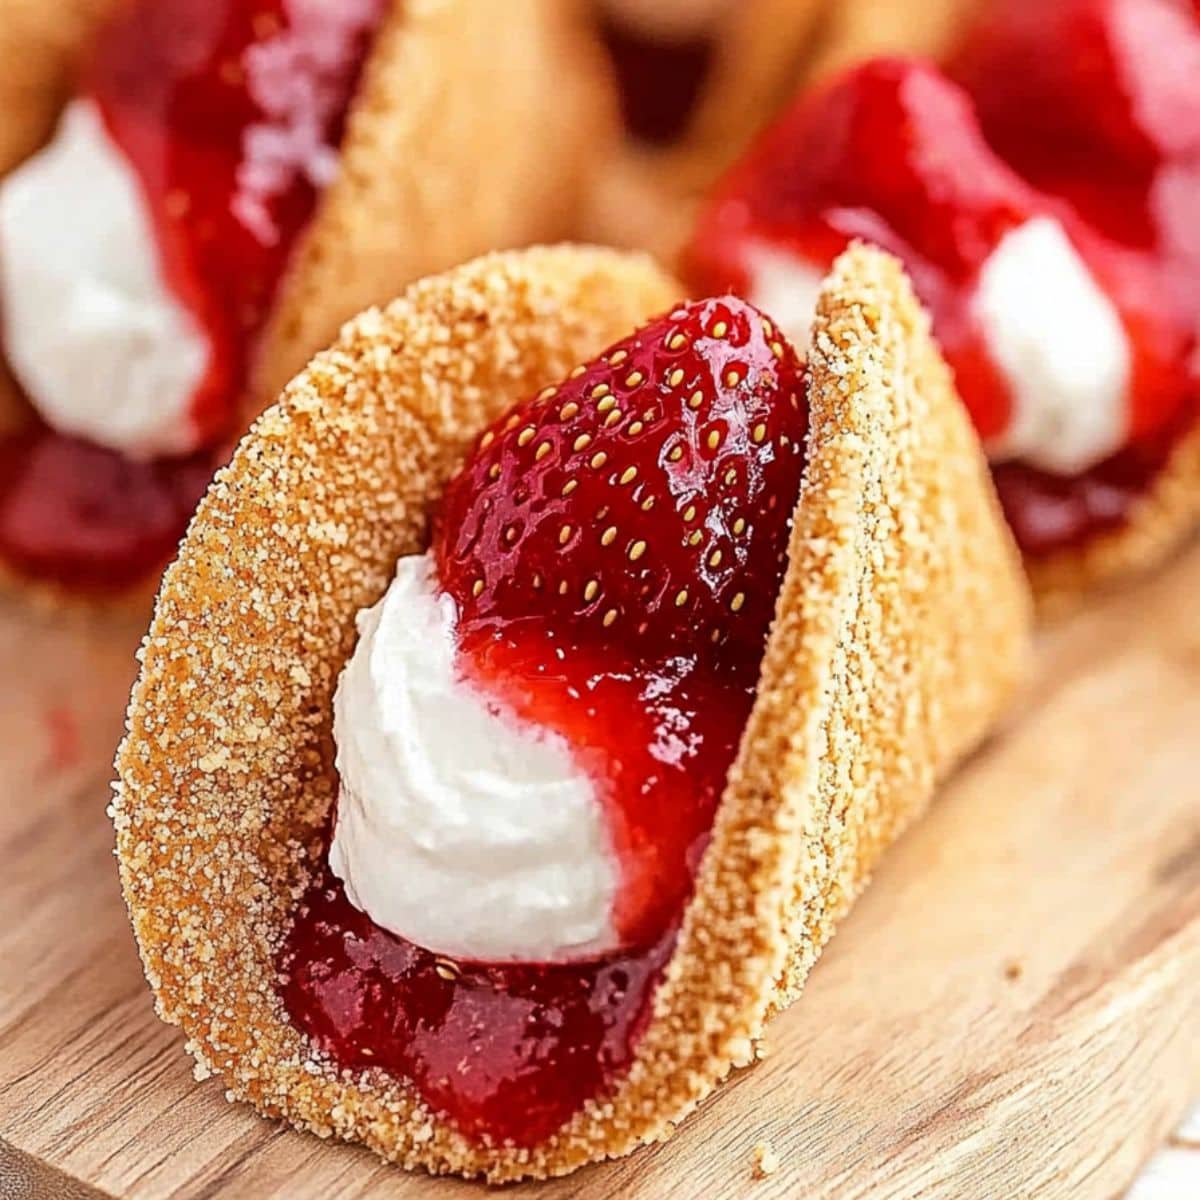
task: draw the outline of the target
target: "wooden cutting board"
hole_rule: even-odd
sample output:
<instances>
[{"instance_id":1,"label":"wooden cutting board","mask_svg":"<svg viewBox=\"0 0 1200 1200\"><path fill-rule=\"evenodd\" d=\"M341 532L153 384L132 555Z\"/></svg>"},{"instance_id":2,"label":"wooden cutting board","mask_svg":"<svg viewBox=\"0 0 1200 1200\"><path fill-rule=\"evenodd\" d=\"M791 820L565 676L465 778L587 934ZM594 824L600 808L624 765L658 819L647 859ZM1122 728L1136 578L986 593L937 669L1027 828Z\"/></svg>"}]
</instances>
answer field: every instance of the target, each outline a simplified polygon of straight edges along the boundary
<instances>
[{"instance_id":1,"label":"wooden cutting board","mask_svg":"<svg viewBox=\"0 0 1200 1200\"><path fill-rule=\"evenodd\" d=\"M1111 1200L1125 1187L1200 1085L1200 547L1165 572L1042 635L1037 672L1012 721L952 782L929 817L898 846L812 976L804 998L772 1026L768 1060L727 1085L667 1143L553 1184L514 1189L538 1197L672 1196ZM225 1102L219 1082L194 1083L177 1032L155 1021L120 901L104 804L138 632L133 622L37 619L13 607L0 608L0 1132L0 1194L70 1195L63 1172L114 1197L450 1197L482 1194L477 1186L405 1175L361 1151L298 1134ZM779 1163L768 1179L753 1183L755 1147L765 1142ZM18 1177L26 1192L4 1191Z\"/></svg>"}]
</instances>

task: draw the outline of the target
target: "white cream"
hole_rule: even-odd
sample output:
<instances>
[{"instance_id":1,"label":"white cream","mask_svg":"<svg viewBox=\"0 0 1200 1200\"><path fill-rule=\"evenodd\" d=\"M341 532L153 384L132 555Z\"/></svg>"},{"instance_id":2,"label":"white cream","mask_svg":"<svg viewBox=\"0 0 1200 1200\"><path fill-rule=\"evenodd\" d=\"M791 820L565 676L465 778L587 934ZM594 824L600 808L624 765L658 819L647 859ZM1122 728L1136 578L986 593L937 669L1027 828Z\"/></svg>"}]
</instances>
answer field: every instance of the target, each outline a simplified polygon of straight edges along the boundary
<instances>
[{"instance_id":1,"label":"white cream","mask_svg":"<svg viewBox=\"0 0 1200 1200\"><path fill-rule=\"evenodd\" d=\"M134 173L109 136L93 103L77 99L66 108L54 141L0 183L0 310L6 359L33 404L52 427L137 457L186 452L196 446L198 432L188 415L193 395L208 366L209 348L205 335L174 297L160 273L152 227Z\"/></svg>"},{"instance_id":2,"label":"white cream","mask_svg":"<svg viewBox=\"0 0 1200 1200\"><path fill-rule=\"evenodd\" d=\"M1055 219L1040 216L1002 237L981 270L973 306L994 362L1004 372L1015 406L1009 428L988 450L992 459L1019 459L1059 475L1076 475L1116 452L1126 442L1131 356L1129 339L1119 315Z\"/></svg>"},{"instance_id":3,"label":"white cream","mask_svg":"<svg viewBox=\"0 0 1200 1200\"><path fill-rule=\"evenodd\" d=\"M753 240L745 244L742 261L747 276L749 300L775 321L790 341L802 350L807 347L822 285L827 272L795 254L764 241Z\"/></svg>"},{"instance_id":4,"label":"white cream","mask_svg":"<svg viewBox=\"0 0 1200 1200\"><path fill-rule=\"evenodd\" d=\"M359 639L336 690L334 728L341 787L329 862L351 902L377 924L429 950L455 957L499 961L562 961L596 955L620 944L611 916L619 880L604 813L592 785L560 738L515 722L457 674L455 659L456 605L440 590L427 557L401 558L394 581L381 601L358 616Z\"/></svg>"}]
</instances>

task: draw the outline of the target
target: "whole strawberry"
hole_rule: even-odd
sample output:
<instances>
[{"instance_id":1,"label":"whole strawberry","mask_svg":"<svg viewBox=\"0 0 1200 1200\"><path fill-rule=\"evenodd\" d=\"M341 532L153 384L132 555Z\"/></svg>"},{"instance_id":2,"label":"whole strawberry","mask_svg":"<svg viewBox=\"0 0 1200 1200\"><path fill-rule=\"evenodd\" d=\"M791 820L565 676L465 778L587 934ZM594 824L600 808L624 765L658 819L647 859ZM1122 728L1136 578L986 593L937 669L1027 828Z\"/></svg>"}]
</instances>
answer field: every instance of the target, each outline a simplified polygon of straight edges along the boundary
<instances>
[{"instance_id":1,"label":"whole strawberry","mask_svg":"<svg viewBox=\"0 0 1200 1200\"><path fill-rule=\"evenodd\" d=\"M770 321L744 301L727 296L681 307L656 320L510 413L483 434L472 457L447 489L438 529L437 550L441 584L458 600L462 632L536 615L563 638L609 646L619 643L641 658L692 650L713 661L760 650L773 611L788 526L803 466L807 416L803 366Z\"/></svg>"}]
</instances>

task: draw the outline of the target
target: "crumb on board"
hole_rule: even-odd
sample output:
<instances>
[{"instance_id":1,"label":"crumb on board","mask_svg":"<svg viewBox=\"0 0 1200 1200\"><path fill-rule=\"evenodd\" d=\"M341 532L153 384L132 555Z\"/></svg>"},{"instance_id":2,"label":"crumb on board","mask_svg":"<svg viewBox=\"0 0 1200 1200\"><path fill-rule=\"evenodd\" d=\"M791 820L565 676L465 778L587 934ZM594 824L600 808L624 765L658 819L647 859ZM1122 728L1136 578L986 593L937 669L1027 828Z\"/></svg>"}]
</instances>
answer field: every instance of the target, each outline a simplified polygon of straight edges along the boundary
<instances>
[{"instance_id":1,"label":"crumb on board","mask_svg":"<svg viewBox=\"0 0 1200 1200\"><path fill-rule=\"evenodd\" d=\"M755 1178L764 1179L775 1173L780 1165L779 1156L770 1143L766 1141L758 1141L753 1150L753 1171Z\"/></svg>"}]
</instances>

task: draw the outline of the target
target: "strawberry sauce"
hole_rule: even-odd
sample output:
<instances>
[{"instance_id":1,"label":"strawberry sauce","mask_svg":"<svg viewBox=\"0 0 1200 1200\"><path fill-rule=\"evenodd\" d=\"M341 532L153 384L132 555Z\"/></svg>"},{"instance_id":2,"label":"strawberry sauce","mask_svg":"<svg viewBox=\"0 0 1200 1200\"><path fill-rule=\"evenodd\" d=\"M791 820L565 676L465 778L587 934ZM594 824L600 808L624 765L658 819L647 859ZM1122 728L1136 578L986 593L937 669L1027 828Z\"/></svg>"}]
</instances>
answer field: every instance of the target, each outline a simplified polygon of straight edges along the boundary
<instances>
[{"instance_id":1,"label":"strawberry sauce","mask_svg":"<svg viewBox=\"0 0 1200 1200\"><path fill-rule=\"evenodd\" d=\"M282 996L293 1021L343 1068L375 1066L412 1083L429 1105L471 1137L533 1145L555 1131L587 1100L605 1094L631 1062L676 933L755 694L760 661L786 559L787 537L803 470L808 418L803 368L769 322L742 301L729 298L685 306L652 323L558 386L519 406L485 432L444 498L432 545L440 583L458 604L459 667L502 713L562 735L604 807L621 874L613 918L623 946L619 953L572 965L450 963L380 929L346 901L340 884L326 874L305 897L281 955Z\"/></svg>"},{"instance_id":2,"label":"strawberry sauce","mask_svg":"<svg viewBox=\"0 0 1200 1200\"><path fill-rule=\"evenodd\" d=\"M386 0L136 0L101 32L83 77L80 96L97 104L111 139L135 172L154 228L161 268L178 302L192 313L209 342L210 364L189 408L204 445L214 447L234 433L255 347L292 248L311 217L319 192L335 170L345 115ZM27 573L91 590L119 589L152 572L170 553L221 454L216 450L143 464L52 430L30 412L23 430L0 440L0 462L14 466L0 473L0 557Z\"/></svg>"},{"instance_id":3,"label":"strawberry sauce","mask_svg":"<svg viewBox=\"0 0 1200 1200\"><path fill-rule=\"evenodd\" d=\"M136 585L169 558L211 476L215 461L204 453L186 459L133 462L111 450L52 432L42 423L0 440L0 555L6 565L29 577L49 580L81 592L102 592Z\"/></svg>"},{"instance_id":4,"label":"strawberry sauce","mask_svg":"<svg viewBox=\"0 0 1200 1200\"><path fill-rule=\"evenodd\" d=\"M496 965L451 963L381 929L346 900L340 881L327 874L305 897L281 965L283 999L294 1022L345 1069L363 1070L375 1067L408 1080L432 1109L449 1117L467 1137L529 1146L545 1138L630 1064L637 1037L645 1027L653 991L676 938L673 927L651 945L597 961L571 965Z\"/></svg>"}]
</instances>

